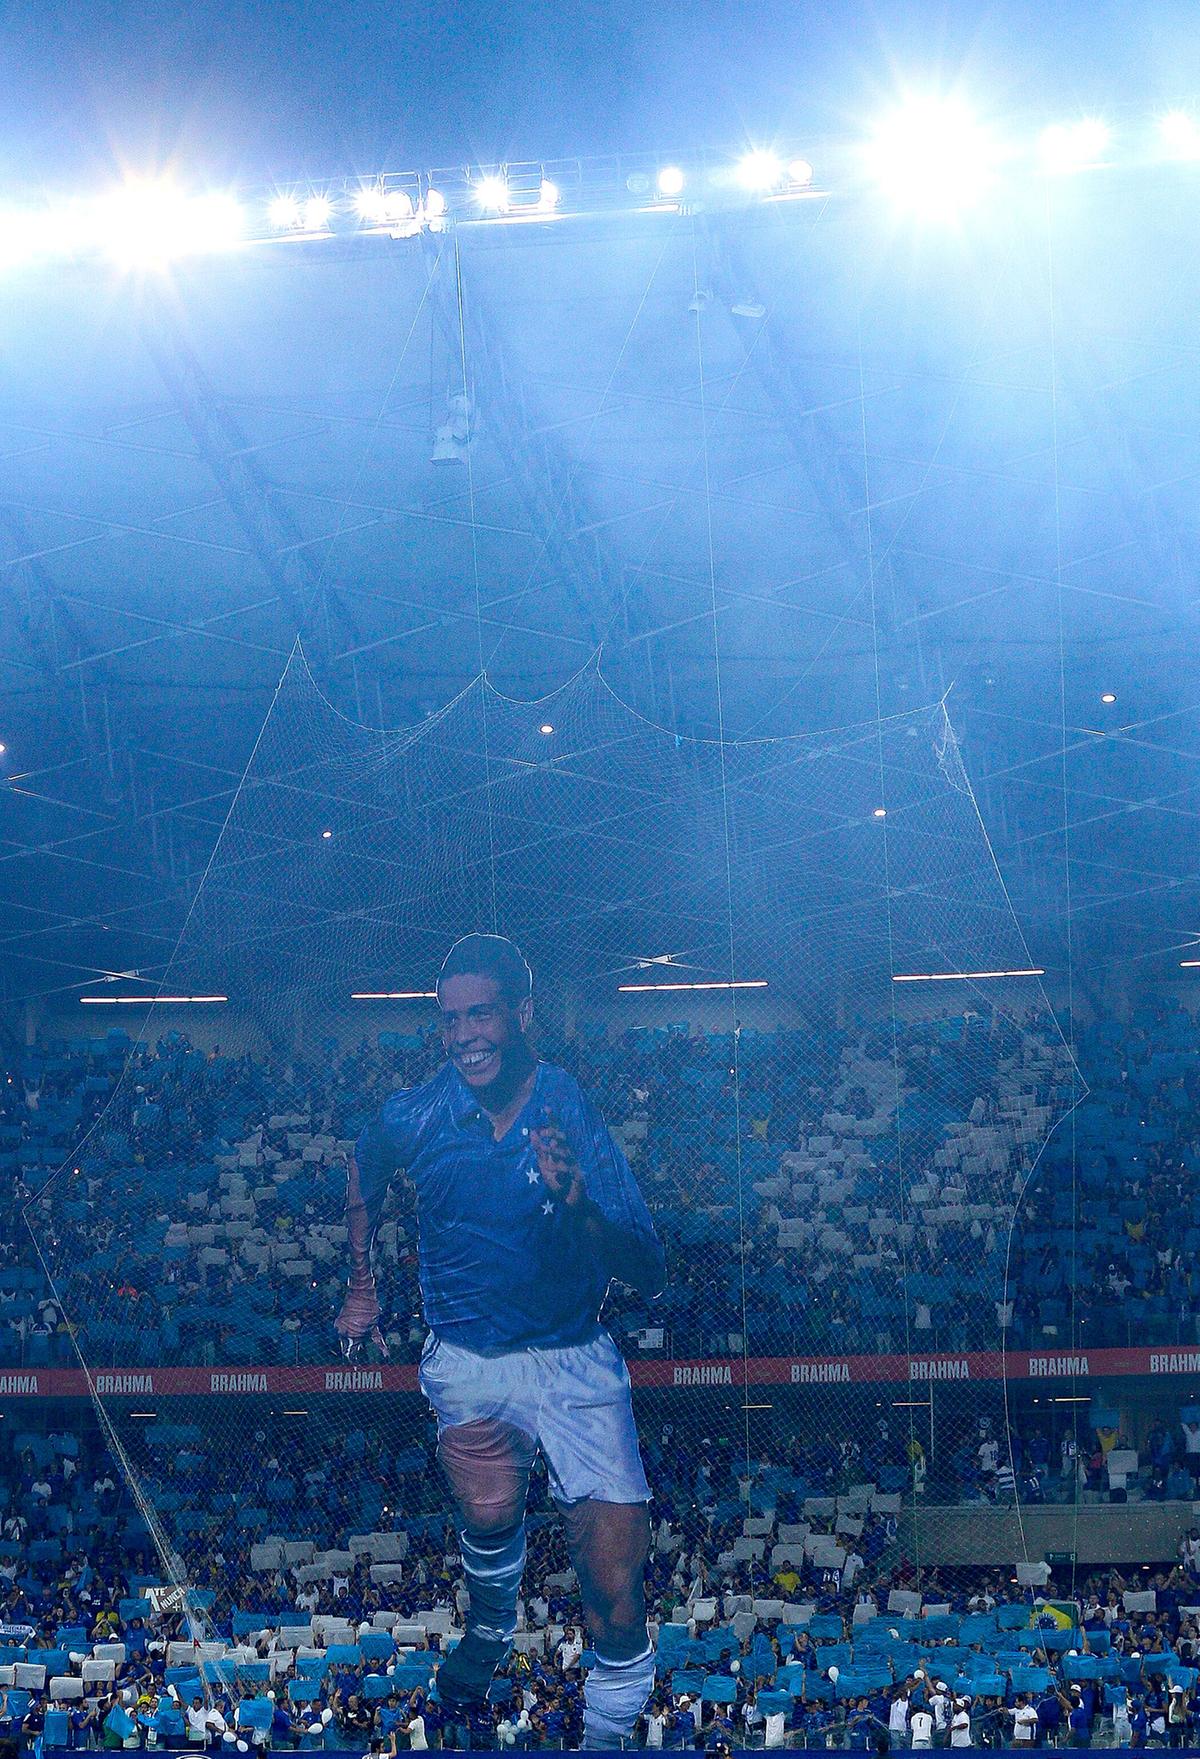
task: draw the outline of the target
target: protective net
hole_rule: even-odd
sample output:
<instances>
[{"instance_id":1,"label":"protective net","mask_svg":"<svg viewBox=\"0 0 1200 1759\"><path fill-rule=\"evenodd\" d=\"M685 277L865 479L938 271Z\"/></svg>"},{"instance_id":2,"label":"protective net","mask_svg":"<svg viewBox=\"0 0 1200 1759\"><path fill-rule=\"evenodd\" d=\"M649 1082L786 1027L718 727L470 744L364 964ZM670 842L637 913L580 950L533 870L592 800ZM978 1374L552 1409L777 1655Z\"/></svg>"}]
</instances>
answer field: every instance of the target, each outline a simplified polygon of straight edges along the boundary
<instances>
[{"instance_id":1,"label":"protective net","mask_svg":"<svg viewBox=\"0 0 1200 1759\"><path fill-rule=\"evenodd\" d=\"M333 1328L349 1275L347 1156L385 1098L434 1077L444 1062L430 991L450 943L474 929L512 936L533 967L537 1051L575 1076L627 1159L666 1251L666 1288L653 1299L614 1277L600 1317L628 1363L654 1536L644 1578L662 1679L718 1696L724 1652L759 1676L765 1706L779 1693L817 1720L916 1665L984 1580L961 1510L1012 1479L1003 1394L1013 1216L1040 1151L1078 1092L1070 1057L1033 977L1017 930L942 706L816 737L697 743L660 730L619 702L594 666L537 703L508 701L482 680L415 729L382 733L345 720L323 699L299 655L288 666L161 990L229 997L194 1044L149 1008L140 1037L114 1030L96 1053L98 1115L75 1154L32 1201L27 1215L138 1508L136 1518L102 1510L101 1525L123 1552L146 1547L130 1593L171 1641L163 1660L180 1696L229 1688L260 1736L284 1707L307 1743L321 1740L322 1711L424 1689L468 1608L460 1541L416 1367L425 1339L412 1186L394 1179L373 1249L387 1361L371 1346L347 1364ZM585 1618L578 1578L541 1459L533 1462L522 1607L501 1694ZM529 1230L529 1275L541 1262L541 1206L496 1224ZM950 1644L938 1662L956 1675L971 1657ZM814 1669L803 1648L837 1639Z\"/></svg>"}]
</instances>

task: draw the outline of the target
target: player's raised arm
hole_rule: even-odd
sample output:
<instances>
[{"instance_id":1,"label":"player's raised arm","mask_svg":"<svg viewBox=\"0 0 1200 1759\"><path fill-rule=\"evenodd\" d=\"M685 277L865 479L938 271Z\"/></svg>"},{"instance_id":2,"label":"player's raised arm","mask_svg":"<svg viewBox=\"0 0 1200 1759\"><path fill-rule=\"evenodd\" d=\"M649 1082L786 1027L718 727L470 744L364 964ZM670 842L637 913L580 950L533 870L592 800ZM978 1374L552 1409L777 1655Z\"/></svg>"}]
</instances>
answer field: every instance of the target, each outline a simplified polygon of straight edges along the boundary
<instances>
[{"instance_id":1,"label":"player's raised arm","mask_svg":"<svg viewBox=\"0 0 1200 1759\"><path fill-rule=\"evenodd\" d=\"M608 1131L599 1113L581 1092L578 1112L566 1123L553 1113L532 1137L542 1179L560 1201L564 1215L580 1228L605 1270L644 1296L653 1297L662 1292L665 1281L665 1253L626 1157Z\"/></svg>"},{"instance_id":2,"label":"player's raised arm","mask_svg":"<svg viewBox=\"0 0 1200 1759\"><path fill-rule=\"evenodd\" d=\"M389 1354L379 1326L381 1312L370 1254L388 1185L396 1169L395 1155L390 1150L386 1134L378 1120L364 1130L348 1163L346 1207L349 1271L346 1295L334 1326L348 1360L358 1353L368 1338L376 1344L385 1358Z\"/></svg>"}]
</instances>

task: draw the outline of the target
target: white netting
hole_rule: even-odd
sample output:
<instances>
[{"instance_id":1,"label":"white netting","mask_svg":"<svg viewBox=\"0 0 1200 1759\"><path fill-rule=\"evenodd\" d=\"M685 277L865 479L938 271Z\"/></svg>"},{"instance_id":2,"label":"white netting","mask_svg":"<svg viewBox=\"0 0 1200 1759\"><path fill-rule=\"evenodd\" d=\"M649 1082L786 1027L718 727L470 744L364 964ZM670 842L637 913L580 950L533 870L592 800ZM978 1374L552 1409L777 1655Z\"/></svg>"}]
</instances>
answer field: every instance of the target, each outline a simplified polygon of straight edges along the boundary
<instances>
[{"instance_id":1,"label":"white netting","mask_svg":"<svg viewBox=\"0 0 1200 1759\"><path fill-rule=\"evenodd\" d=\"M1006 1262L1013 1207L1050 1131L1073 1099L1071 1062L1035 978L896 983L895 978L1022 971L1029 965L941 706L823 736L721 745L677 739L637 717L591 667L551 698L525 704L478 683L414 730L380 735L337 716L296 658L284 678L163 984L163 993L225 993L219 1052L161 1041L153 1009L110 1103L82 1146L30 1206L29 1219L157 1546L162 1580L187 1589L196 1627L229 1644L293 1618L310 1645L352 1638L362 1622L454 1629L462 1613L447 1497L432 1466L430 1416L413 1387L422 1337L414 1215L397 1180L375 1250L391 1363L354 1375L340 1368L333 1326L347 1272L345 1166L354 1138L388 1093L431 1074L440 1061L430 1001L355 1001L355 994L431 991L440 961L453 939L474 928L511 934L535 971L540 1054L575 1072L627 1154L669 1253L666 1293L656 1303L614 1283L602 1315L631 1364L657 1543L647 1572L652 1610L714 1601L700 1625L747 1614L763 1631L826 1599L847 1614L860 1588L885 1581L906 1554L928 1599L954 1576L939 1567L932 1504L960 1502L989 1435L1005 1449L1000 1357L1007 1320ZM543 1476L534 1476L528 1631L544 1633L578 1610ZM228 1652L219 1666L260 1692L264 1661L247 1650ZM335 1621L311 1644L313 1608Z\"/></svg>"}]
</instances>

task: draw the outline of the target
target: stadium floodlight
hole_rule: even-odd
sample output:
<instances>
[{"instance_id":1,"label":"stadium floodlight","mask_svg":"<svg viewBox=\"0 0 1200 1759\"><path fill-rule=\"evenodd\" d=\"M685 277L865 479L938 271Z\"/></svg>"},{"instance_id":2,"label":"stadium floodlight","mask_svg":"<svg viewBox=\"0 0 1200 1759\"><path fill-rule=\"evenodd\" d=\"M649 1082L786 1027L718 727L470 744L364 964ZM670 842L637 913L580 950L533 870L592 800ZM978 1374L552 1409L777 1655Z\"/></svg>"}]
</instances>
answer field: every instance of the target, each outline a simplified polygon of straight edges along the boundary
<instances>
[{"instance_id":1,"label":"stadium floodlight","mask_svg":"<svg viewBox=\"0 0 1200 1759\"><path fill-rule=\"evenodd\" d=\"M395 188L389 189L376 184L362 187L354 196L354 208L360 219L367 225L379 227L404 225L412 220L414 211L412 199L405 190Z\"/></svg>"},{"instance_id":2,"label":"stadium floodlight","mask_svg":"<svg viewBox=\"0 0 1200 1759\"><path fill-rule=\"evenodd\" d=\"M549 180L543 179L540 186L538 204L539 209L543 211L551 211L557 207L561 200L561 193L557 185Z\"/></svg>"},{"instance_id":3,"label":"stadium floodlight","mask_svg":"<svg viewBox=\"0 0 1200 1759\"><path fill-rule=\"evenodd\" d=\"M435 189L429 189L426 194L424 202L424 211L427 219L441 219L446 213L446 198L441 192Z\"/></svg>"},{"instance_id":4,"label":"stadium floodlight","mask_svg":"<svg viewBox=\"0 0 1200 1759\"><path fill-rule=\"evenodd\" d=\"M220 194L188 195L167 180L133 180L89 205L86 227L98 248L125 267L155 267L181 257L228 249L244 237L244 214L234 198Z\"/></svg>"},{"instance_id":5,"label":"stadium floodlight","mask_svg":"<svg viewBox=\"0 0 1200 1759\"><path fill-rule=\"evenodd\" d=\"M806 187L812 183L815 175L813 166L808 160L801 158L792 161L787 168L787 175L791 184L800 187Z\"/></svg>"},{"instance_id":6,"label":"stadium floodlight","mask_svg":"<svg viewBox=\"0 0 1200 1759\"><path fill-rule=\"evenodd\" d=\"M754 149L743 156L736 168L736 180L746 190L758 193L765 193L778 187L784 177L783 165L775 153L764 149Z\"/></svg>"},{"instance_id":7,"label":"stadium floodlight","mask_svg":"<svg viewBox=\"0 0 1200 1759\"><path fill-rule=\"evenodd\" d=\"M1161 117L1159 121L1159 135L1165 149L1173 157L1180 159L1200 159L1200 127L1193 116L1184 111L1174 110Z\"/></svg>"},{"instance_id":8,"label":"stadium floodlight","mask_svg":"<svg viewBox=\"0 0 1200 1759\"><path fill-rule=\"evenodd\" d=\"M1044 171L1052 173L1068 173L1096 165L1102 160L1110 138L1110 131L1104 122L1095 118L1087 118L1068 124L1056 124L1044 130L1039 140L1039 154Z\"/></svg>"},{"instance_id":9,"label":"stadium floodlight","mask_svg":"<svg viewBox=\"0 0 1200 1759\"><path fill-rule=\"evenodd\" d=\"M993 181L1002 155L999 144L960 98L908 99L883 119L865 148L866 167L872 180L901 208L914 215L931 219L951 219L981 198Z\"/></svg>"},{"instance_id":10,"label":"stadium floodlight","mask_svg":"<svg viewBox=\"0 0 1200 1759\"><path fill-rule=\"evenodd\" d=\"M306 232L315 233L326 231L329 226L333 205L330 199L324 195L312 195L301 205L301 225Z\"/></svg>"},{"instance_id":11,"label":"stadium floodlight","mask_svg":"<svg viewBox=\"0 0 1200 1759\"><path fill-rule=\"evenodd\" d=\"M664 197L672 199L681 194L684 188L686 179L681 168L674 166L665 166L658 172L656 181L658 193Z\"/></svg>"},{"instance_id":12,"label":"stadium floodlight","mask_svg":"<svg viewBox=\"0 0 1200 1759\"><path fill-rule=\"evenodd\" d=\"M354 209L359 218L369 225L383 225L387 220L386 199L383 189L377 185L370 185L359 189L354 196Z\"/></svg>"},{"instance_id":13,"label":"stadium floodlight","mask_svg":"<svg viewBox=\"0 0 1200 1759\"><path fill-rule=\"evenodd\" d=\"M275 197L269 205L267 213L268 223L273 230L280 232L299 229L303 223L303 210L299 199L295 195L286 194Z\"/></svg>"},{"instance_id":14,"label":"stadium floodlight","mask_svg":"<svg viewBox=\"0 0 1200 1759\"><path fill-rule=\"evenodd\" d=\"M497 175L490 175L482 178L474 187L473 193L478 204L487 211L502 213L507 212L509 205L509 190L505 179Z\"/></svg>"},{"instance_id":15,"label":"stadium floodlight","mask_svg":"<svg viewBox=\"0 0 1200 1759\"><path fill-rule=\"evenodd\" d=\"M1115 693L1107 691L1101 694L1101 702L1105 705L1114 705L1117 699Z\"/></svg>"}]
</instances>

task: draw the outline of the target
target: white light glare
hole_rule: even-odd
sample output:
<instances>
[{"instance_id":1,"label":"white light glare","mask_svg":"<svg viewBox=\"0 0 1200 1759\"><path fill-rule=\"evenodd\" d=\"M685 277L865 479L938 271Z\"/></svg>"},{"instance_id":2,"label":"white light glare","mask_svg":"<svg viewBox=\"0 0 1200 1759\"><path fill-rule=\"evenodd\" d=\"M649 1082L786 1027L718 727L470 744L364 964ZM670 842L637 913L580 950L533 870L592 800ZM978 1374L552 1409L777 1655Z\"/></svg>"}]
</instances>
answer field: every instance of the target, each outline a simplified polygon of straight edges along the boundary
<instances>
[{"instance_id":1,"label":"white light glare","mask_svg":"<svg viewBox=\"0 0 1200 1759\"><path fill-rule=\"evenodd\" d=\"M743 156L737 167L737 181L748 191L765 193L777 187L783 181L784 171L781 162L774 153L763 149L755 149Z\"/></svg>"},{"instance_id":2,"label":"white light glare","mask_svg":"<svg viewBox=\"0 0 1200 1759\"><path fill-rule=\"evenodd\" d=\"M811 163L805 159L795 159L788 165L787 174L791 184L804 187L812 183L814 176L814 169Z\"/></svg>"},{"instance_id":3,"label":"white light glare","mask_svg":"<svg viewBox=\"0 0 1200 1759\"><path fill-rule=\"evenodd\" d=\"M475 185L474 194L479 205L488 210L502 213L508 210L509 202L509 192L507 184L503 178L494 175L484 177Z\"/></svg>"},{"instance_id":4,"label":"white light glare","mask_svg":"<svg viewBox=\"0 0 1200 1759\"><path fill-rule=\"evenodd\" d=\"M244 215L234 198L218 194L194 196L183 193L167 180L133 181L90 204L85 229L91 233L95 244L116 261L130 267L160 265L177 258L230 248L244 236Z\"/></svg>"},{"instance_id":5,"label":"white light glare","mask_svg":"<svg viewBox=\"0 0 1200 1759\"><path fill-rule=\"evenodd\" d=\"M657 188L660 195L669 198L673 198L681 194L685 184L685 177L683 172L680 168L673 166L668 166L661 169L657 176Z\"/></svg>"},{"instance_id":6,"label":"white light glare","mask_svg":"<svg viewBox=\"0 0 1200 1759\"><path fill-rule=\"evenodd\" d=\"M1184 159L1200 159L1200 127L1194 117L1183 111L1173 111L1160 118L1159 131L1164 148L1174 157Z\"/></svg>"},{"instance_id":7,"label":"white light glare","mask_svg":"<svg viewBox=\"0 0 1200 1759\"><path fill-rule=\"evenodd\" d=\"M62 218L50 209L27 210L0 208L0 267L9 267L31 261L40 256L51 254L61 247L63 228Z\"/></svg>"},{"instance_id":8,"label":"white light glare","mask_svg":"<svg viewBox=\"0 0 1200 1759\"><path fill-rule=\"evenodd\" d=\"M549 180L543 180L540 187L538 207L544 211L548 211L557 207L561 199L561 193L557 185Z\"/></svg>"},{"instance_id":9,"label":"white light glare","mask_svg":"<svg viewBox=\"0 0 1200 1759\"><path fill-rule=\"evenodd\" d=\"M389 189L376 185L362 188L355 197L355 210L364 223L375 226L402 225L411 220L414 212L412 200L405 190Z\"/></svg>"},{"instance_id":10,"label":"white light glare","mask_svg":"<svg viewBox=\"0 0 1200 1759\"><path fill-rule=\"evenodd\" d=\"M332 212L332 204L328 197L317 195L311 197L302 204L301 213L301 223L306 232L318 232L327 230Z\"/></svg>"},{"instance_id":11,"label":"white light glare","mask_svg":"<svg viewBox=\"0 0 1200 1759\"><path fill-rule=\"evenodd\" d=\"M1110 138L1110 132L1106 124L1098 119L1083 119L1071 124L1057 124L1046 129L1040 138L1039 149L1043 168L1052 173L1064 173L1078 170L1097 164L1102 158Z\"/></svg>"},{"instance_id":12,"label":"white light glare","mask_svg":"<svg viewBox=\"0 0 1200 1759\"><path fill-rule=\"evenodd\" d=\"M302 223L302 211L300 201L293 195L283 195L272 200L268 207L268 222L273 230L282 231L299 228Z\"/></svg>"},{"instance_id":13,"label":"white light glare","mask_svg":"<svg viewBox=\"0 0 1200 1759\"><path fill-rule=\"evenodd\" d=\"M960 99L908 100L883 121L865 150L869 174L902 209L931 218L950 218L983 195L994 175L1000 159L999 145Z\"/></svg>"}]
</instances>

